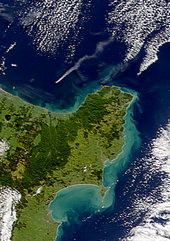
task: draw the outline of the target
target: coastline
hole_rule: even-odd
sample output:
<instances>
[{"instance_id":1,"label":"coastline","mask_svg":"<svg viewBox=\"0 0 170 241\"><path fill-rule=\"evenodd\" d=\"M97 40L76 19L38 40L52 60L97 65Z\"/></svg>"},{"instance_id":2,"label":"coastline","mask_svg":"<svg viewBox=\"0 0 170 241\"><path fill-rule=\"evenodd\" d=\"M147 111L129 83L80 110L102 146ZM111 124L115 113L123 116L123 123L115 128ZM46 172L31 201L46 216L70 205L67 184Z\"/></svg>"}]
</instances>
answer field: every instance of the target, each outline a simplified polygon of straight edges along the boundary
<instances>
[{"instance_id":1,"label":"coastline","mask_svg":"<svg viewBox=\"0 0 170 241\"><path fill-rule=\"evenodd\" d=\"M132 157L134 152L136 152L139 148L141 144L141 140L139 136L139 133L136 127L136 123L133 119L134 114L133 111L133 107L136 103L138 106L138 97L139 99L137 92L133 92L134 97L133 98L127 109L127 114L123 117L125 118L124 131L125 142L123 146L122 147L122 152L118 155L116 159L113 159L111 163L107 161L105 162L104 173L104 186L108 187L109 188L108 192L106 192L105 198L107 201L107 205L109 206L113 205L114 207L115 197L115 188L118 181L119 183L119 177L126 169L130 163L133 159ZM130 90L126 89L125 89L126 92Z\"/></svg>"},{"instance_id":2,"label":"coastline","mask_svg":"<svg viewBox=\"0 0 170 241\"><path fill-rule=\"evenodd\" d=\"M114 162L120 162L121 156L125 154L123 153L126 152L127 154L127 149L129 149L129 154L130 155L131 150L134 143L133 144L132 143L130 149L128 143L128 140L129 130L127 130L128 126L129 118L132 123L132 125L130 128L130 130L133 125L135 135L138 139L139 144L140 146L140 139L138 135L138 133L133 122L131 114L133 113L133 108L134 104L138 101L138 97L137 93L133 93L133 97L131 101L129 103L127 107L126 113L124 116L125 121L124 128L124 144L122 147L122 151L118 154L116 158L114 158L111 162L106 160L104 163L103 172L105 169L109 164L109 166L113 164L114 166ZM97 208L92 211L93 213L98 212L102 212L112 205L113 205L115 197L114 195L114 191L116 184L118 181L118 175L121 173L117 173L112 181L111 185L107 186L108 190L105 192L104 196L101 200L100 204ZM61 221L57 229L57 232L56 241L60 241L60 238L63 234L62 225L63 222L67 222L67 219ZM77 187L78 186L83 187L84 184L77 184L70 187L68 187L58 191L55 198L50 204L52 204L57 199L57 195L58 195L64 191L69 190L69 188ZM126 168L129 163L125 163L124 169L120 171L122 172L125 171ZM52 207L51 209L49 204L49 209L52 214ZM106 174L107 173L103 174L103 181L104 183L104 176L104 175L108 175ZM93 186L95 186L92 184L87 184ZM130 157L129 156L128 161L129 161ZM109 163L107 166L107 161ZM105 185L103 184L103 186L106 187ZM56 219L53 216L54 220ZM135 138L134 136L134 140L136 140ZM138 148L136 145L136 149Z\"/></svg>"},{"instance_id":3,"label":"coastline","mask_svg":"<svg viewBox=\"0 0 170 241\"><path fill-rule=\"evenodd\" d=\"M77 133L72 141L68 141L68 143L71 148L71 160L69 156L69 162L63 167L53 171L53 176L49 176L49 180L60 180L66 184L55 183L55 185L51 184L44 187L42 192L36 195L33 195L39 187L46 184L44 181L32 188L31 189L31 196L28 191L21 194L25 196L24 197L28 203L27 207L21 208L19 209L21 213L14 229L13 236L13 240L19 240L21 232L25 232L25 225L31 224L28 218L34 218L35 214L31 214L32 206L36 200L37 211L39 209L44 212L50 196L51 201L56 193L58 189L57 196L72 188L71 193L73 193L73 189L84 189L85 196L88 197L90 202L92 196L95 201L91 203L90 207L91 207L90 212L102 211L110 205L110 200L108 203L108 194L111 193L110 188L105 193L103 200L101 196L101 188L105 192L105 185L101 184L103 183L102 173L104 169L104 163L107 158L114 160L120 153L124 144L124 134L122 125L124 122L124 117L127 113L127 108L130 104L133 98L129 94L121 92L120 88L116 87L103 86L101 89L92 94L89 94L79 108L79 109L71 114L62 114L52 113L44 108L31 105L17 97L18 108L30 108L32 119L36 118L36 125L45 120L46 126L50 128L57 123L63 123L66 121L70 121L70 117L83 124L79 125L76 133ZM22 168L20 172L16 171L12 173L14 179L19 178L18 180L22 181L22 173L25 169L23 161L21 162L19 160L18 169ZM84 116L88 116L88 119L92 113L98 110L100 114L96 120L92 118L87 121L87 127L83 126ZM37 141L36 137L39 132L39 126L37 131L31 129L31 136L34 135L33 143L38 146L42 138ZM10 104L12 99L16 99L16 97L9 94L4 91L6 98L4 101ZM15 126L16 132L12 132L14 137L16 135L23 139L23 134L19 134ZM56 234L55 226L57 226L57 230L61 229L61 225L55 224L53 228ZM3 131L3 137L10 139L7 133ZM18 145L22 152L22 145L25 145L25 141ZM9 131L14 129L9 129L9 122L4 122ZM5 104L5 114L1 118L7 113L8 105ZM77 171L73 171L75 167L75 158L78 166L76 167ZM21 127L24 128L29 124L22 123ZM64 178L63 173L71 173ZM84 111L88 110L89 107L89 114L84 114ZM14 119L12 112L11 115L12 120L16 121L16 118ZM40 116L40 113L46 113L44 117ZM52 217L47 222L52 225L51 221ZM58 115L60 120L63 119L62 122L58 122ZM91 128L88 132L84 128ZM28 152L28 162L30 158L30 154ZM39 200L41 200L42 204L40 208ZM15 109L14 116L18 115ZM112 114L117 112L117 117ZM47 219L43 216L42 220ZM90 110L90 108L94 108L95 105L95 109ZM98 123L100 117L100 126ZM78 153L82 151L82 155ZM66 188L62 188L65 184ZM37 216L38 220L41 216ZM130 97L131 101L128 101ZM113 132L111 128L114 128ZM77 142L79 143L77 148ZM31 231L31 225L29 229ZM107 144L107 146L102 146ZM96 205L96 200L98 204Z\"/></svg>"}]
</instances>

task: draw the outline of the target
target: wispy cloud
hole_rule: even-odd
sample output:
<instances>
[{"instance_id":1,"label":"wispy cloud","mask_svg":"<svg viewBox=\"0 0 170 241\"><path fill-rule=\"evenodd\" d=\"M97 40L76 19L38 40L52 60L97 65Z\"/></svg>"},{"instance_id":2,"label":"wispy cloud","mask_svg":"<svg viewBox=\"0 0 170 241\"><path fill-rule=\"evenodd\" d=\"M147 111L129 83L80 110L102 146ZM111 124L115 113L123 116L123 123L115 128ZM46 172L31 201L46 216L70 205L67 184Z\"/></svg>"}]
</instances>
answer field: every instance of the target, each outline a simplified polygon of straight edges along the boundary
<instances>
[{"instance_id":1,"label":"wispy cloud","mask_svg":"<svg viewBox=\"0 0 170 241\"><path fill-rule=\"evenodd\" d=\"M81 64L83 61L98 57L98 55L99 55L103 52L104 48L110 44L114 41L114 37L113 36L106 41L99 42L96 47L95 51L93 55L86 55L79 59L77 63L67 71L65 73L62 77L58 79L55 83L59 83L61 81L71 73L79 68Z\"/></svg>"}]
</instances>

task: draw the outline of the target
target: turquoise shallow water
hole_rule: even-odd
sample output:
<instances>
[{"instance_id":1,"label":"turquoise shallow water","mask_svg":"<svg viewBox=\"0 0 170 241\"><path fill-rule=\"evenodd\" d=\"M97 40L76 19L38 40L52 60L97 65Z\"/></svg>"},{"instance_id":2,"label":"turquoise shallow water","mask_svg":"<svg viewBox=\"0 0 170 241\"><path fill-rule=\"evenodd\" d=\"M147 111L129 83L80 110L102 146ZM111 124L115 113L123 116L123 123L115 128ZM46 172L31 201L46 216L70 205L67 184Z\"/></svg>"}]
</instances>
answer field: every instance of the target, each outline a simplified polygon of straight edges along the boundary
<instances>
[{"instance_id":1,"label":"turquoise shallow water","mask_svg":"<svg viewBox=\"0 0 170 241\"><path fill-rule=\"evenodd\" d=\"M92 213L102 207L101 205L102 201L100 194L100 187L95 185L85 185L81 184L83 185L76 185L68 187L59 191L57 194L56 198L50 203L49 210L52 211L52 215L54 219L55 220L59 222L64 221L64 222L68 221L68 216L74 216L74 218L80 214L81 213L87 212Z\"/></svg>"},{"instance_id":2,"label":"turquoise shallow water","mask_svg":"<svg viewBox=\"0 0 170 241\"><path fill-rule=\"evenodd\" d=\"M126 169L128 165L131 160L135 150L136 150L140 147L141 141L140 136L139 138L139 133L136 128L136 123L133 118L133 115L134 105L138 103L138 97L137 93L130 91L127 89L123 89L121 90L127 91L134 95L134 97L129 107L128 107L126 116L124 117L125 121L124 127L125 127L124 133L125 135L125 144L123 147L122 151L117 157L117 158L110 163L109 161L106 161L105 164L106 165L104 169L103 183L105 187L110 187L117 183L120 174Z\"/></svg>"},{"instance_id":3,"label":"turquoise shallow water","mask_svg":"<svg viewBox=\"0 0 170 241\"><path fill-rule=\"evenodd\" d=\"M147 143L149 138L154 138L159 124L164 125L170 118L169 114L170 98L169 94L170 84L169 78L170 74L169 61L170 57L169 30L170 9L169 1L139 1L112 1L112 6L110 1L49 1L51 5L46 5L46 1L19 0L15 1L2 0L0 8L0 68L0 86L5 90L20 97L30 103L58 112L73 112L78 108L88 93L92 93L102 84L116 84L122 86L127 86L139 92L142 114L136 113L135 118L140 123L135 123L133 116L137 101L137 97L129 108L126 118L125 145L121 154L111 163L105 162L103 183L110 188L102 202L99 192L100 188L96 186L83 185L70 187L60 191L50 205L54 219L63 222L58 231L57 240L68 241L94 241L105 240L109 241L124 240L123 235L139 223L133 220L137 217L142 218L141 206L134 208L135 199L141 197L141 201L149 198L160 203L159 182L164 179L159 175L146 185L146 180L150 175L150 168L140 171L138 167L144 162L135 162L136 167L136 180L132 178L132 182L122 181L121 174L133 162L136 151L140 145L140 139L136 127L138 127L143 143ZM108 227L108 215L94 227L94 233L92 237L91 221L105 215L105 211L116 208L116 201L120 216L113 212L110 216L110 221L114 218L114 224ZM151 63L147 62L149 68L140 75L136 75L148 54L157 54L158 60L149 67ZM45 35L47 41L42 45L47 50L52 48L57 50L53 57L48 51L41 53L33 42L44 40ZM67 21L73 23L62 25L70 28L68 38L59 31L57 23ZM80 66L58 84L54 83L71 68L81 62ZM58 36L66 40L65 44L56 47ZM74 57L68 57L71 53L68 47L75 47ZM83 217L89 220L85 230L82 224ZM73 11L74 4L79 3L79 10ZM114 35L119 38L111 43L110 39ZM125 63L125 59L130 52L131 59ZM76 232L76 228L81 231L73 238L72 234ZM147 9L153 9L153 17ZM15 43L15 47L9 51L9 47ZM78 31L75 35L72 25ZM124 197L124 190L130 192ZM60 2L64 8L59 10ZM159 221L157 216L153 223ZM105 226L106 234L101 227ZM160 8L163 13L159 16ZM27 36L30 29L31 35ZM10 65L15 63L17 67ZM148 30L147 26L152 26ZM93 220L92 215L96 217Z\"/></svg>"},{"instance_id":4,"label":"turquoise shallow water","mask_svg":"<svg viewBox=\"0 0 170 241\"><path fill-rule=\"evenodd\" d=\"M125 122L124 126L125 128L124 132L125 136L125 144L123 147L122 151L118 156L118 157L111 162L107 161L105 162L103 178L103 184L105 187L109 187L109 189L102 200L100 193L101 187L94 185L76 185L65 188L57 192L55 199L50 203L49 208L52 214L53 219L58 222L64 222L67 226L75 224L74 229L76 232L75 225L82 226L82 218L101 213L111 206L114 207L115 197L115 187L121 173L125 171L131 161L133 160L132 157L135 151L139 148L141 144L141 140L138 132L136 128L136 123L133 119L134 106L138 104L138 96L136 92L132 92L126 89L121 90L126 91L133 93L134 97L127 110L127 113L124 118ZM55 241L60 241L63 234L63 226L62 223L58 229L58 235Z\"/></svg>"}]
</instances>

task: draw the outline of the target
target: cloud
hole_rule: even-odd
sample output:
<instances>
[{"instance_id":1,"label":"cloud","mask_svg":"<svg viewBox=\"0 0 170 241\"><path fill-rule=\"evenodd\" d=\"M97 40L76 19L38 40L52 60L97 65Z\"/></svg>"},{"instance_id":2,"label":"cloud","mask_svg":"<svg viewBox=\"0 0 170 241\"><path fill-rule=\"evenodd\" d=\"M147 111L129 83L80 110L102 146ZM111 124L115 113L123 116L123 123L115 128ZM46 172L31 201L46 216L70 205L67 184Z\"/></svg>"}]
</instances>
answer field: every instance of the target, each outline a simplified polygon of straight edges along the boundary
<instances>
[{"instance_id":1,"label":"cloud","mask_svg":"<svg viewBox=\"0 0 170 241\"><path fill-rule=\"evenodd\" d=\"M12 22L13 21L13 17L11 13L10 14L10 9L8 4L4 4L4 6L1 2L0 4L0 18L1 18L9 22Z\"/></svg>"},{"instance_id":2,"label":"cloud","mask_svg":"<svg viewBox=\"0 0 170 241\"><path fill-rule=\"evenodd\" d=\"M113 36L106 41L99 42L96 47L95 51L93 55L86 55L79 59L77 63L67 71L65 73L62 77L58 79L55 83L59 83L61 81L71 73L79 68L83 61L84 61L94 58L98 57L98 55L100 55L103 51L106 46L110 44L114 41L114 37Z\"/></svg>"},{"instance_id":3,"label":"cloud","mask_svg":"<svg viewBox=\"0 0 170 241\"><path fill-rule=\"evenodd\" d=\"M122 73L129 68L129 63L120 63L112 67L108 74L108 76L107 74L101 82L101 84L106 84L113 80L113 79Z\"/></svg>"}]
</instances>

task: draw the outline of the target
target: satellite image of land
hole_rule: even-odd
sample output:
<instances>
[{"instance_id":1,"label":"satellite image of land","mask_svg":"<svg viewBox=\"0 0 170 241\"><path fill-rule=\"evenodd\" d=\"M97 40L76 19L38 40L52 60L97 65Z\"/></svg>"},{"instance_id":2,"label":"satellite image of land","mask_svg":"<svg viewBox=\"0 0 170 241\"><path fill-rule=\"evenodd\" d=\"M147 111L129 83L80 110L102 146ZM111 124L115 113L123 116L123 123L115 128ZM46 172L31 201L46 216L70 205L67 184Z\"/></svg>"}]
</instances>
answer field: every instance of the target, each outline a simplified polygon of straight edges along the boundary
<instances>
[{"instance_id":1,"label":"satellite image of land","mask_svg":"<svg viewBox=\"0 0 170 241\"><path fill-rule=\"evenodd\" d=\"M92 184L100 186L102 198L107 190L102 184L104 163L107 160L111 161L116 158L121 151L124 144L123 124L125 123L124 117L126 113L126 110L133 97L131 94L124 93L116 87L105 87L93 94L88 95L84 102L77 111L71 114L61 114L53 113L45 109L28 104L17 97L15 97L1 90L0 97L1 141L6 142L6 154L1 158L0 181L2 186L6 186L14 188L20 192L22 196L20 204L17 207L17 213L18 219L13 231L12 240L38 240L40 236L42 240L54 240L55 238L58 223L54 222L48 209L49 202L54 199L56 192L66 187L77 184Z\"/></svg>"},{"instance_id":2,"label":"satellite image of land","mask_svg":"<svg viewBox=\"0 0 170 241\"><path fill-rule=\"evenodd\" d=\"M170 241L170 109L170 0L0 0L0 241L144 241Z\"/></svg>"}]
</instances>

